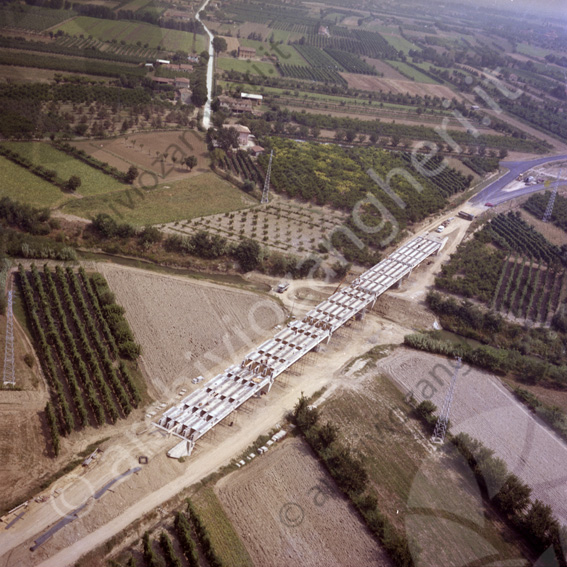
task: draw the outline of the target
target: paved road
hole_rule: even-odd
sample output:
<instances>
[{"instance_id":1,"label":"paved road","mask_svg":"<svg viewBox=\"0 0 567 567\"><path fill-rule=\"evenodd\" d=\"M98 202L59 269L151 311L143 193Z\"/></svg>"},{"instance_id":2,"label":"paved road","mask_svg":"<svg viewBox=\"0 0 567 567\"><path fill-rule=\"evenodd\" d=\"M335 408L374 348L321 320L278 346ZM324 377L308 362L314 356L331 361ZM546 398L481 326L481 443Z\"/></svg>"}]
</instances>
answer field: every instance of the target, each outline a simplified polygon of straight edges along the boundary
<instances>
[{"instance_id":1,"label":"paved road","mask_svg":"<svg viewBox=\"0 0 567 567\"><path fill-rule=\"evenodd\" d=\"M509 172L471 198L470 203L476 206L480 206L488 202L495 205L517 197L539 191L544 188L543 184L527 186L512 192L504 192L503 188L513 181L520 175L532 168L546 163L563 160L567 160L567 155L541 158L529 161L503 162L500 165L510 170Z\"/></svg>"},{"instance_id":2,"label":"paved road","mask_svg":"<svg viewBox=\"0 0 567 567\"><path fill-rule=\"evenodd\" d=\"M212 90L213 80L214 55L213 40L214 36L210 30L202 23L200 16L200 12L206 7L210 0L206 0L199 9L195 17L203 26L204 29L209 38L209 48L208 46L209 60L207 66L207 100L204 107L202 126L206 129L210 128L211 110L211 100L213 96Z\"/></svg>"}]
</instances>

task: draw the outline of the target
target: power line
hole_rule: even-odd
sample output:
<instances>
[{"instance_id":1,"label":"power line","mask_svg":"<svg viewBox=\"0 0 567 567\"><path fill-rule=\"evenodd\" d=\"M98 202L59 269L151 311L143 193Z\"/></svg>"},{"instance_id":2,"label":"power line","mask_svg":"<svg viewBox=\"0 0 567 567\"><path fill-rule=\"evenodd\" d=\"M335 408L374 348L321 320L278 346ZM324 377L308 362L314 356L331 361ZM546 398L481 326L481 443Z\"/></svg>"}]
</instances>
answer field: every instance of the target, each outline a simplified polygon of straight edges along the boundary
<instances>
[{"instance_id":1,"label":"power line","mask_svg":"<svg viewBox=\"0 0 567 567\"><path fill-rule=\"evenodd\" d=\"M8 301L6 313L7 320L6 335L5 353L3 373L3 385L15 385L14 347L13 320L12 297L12 293L11 289L8 293Z\"/></svg>"},{"instance_id":2,"label":"power line","mask_svg":"<svg viewBox=\"0 0 567 567\"><path fill-rule=\"evenodd\" d=\"M269 189L271 170L273 155L273 149L270 154L270 156L268 168L264 186L263 191L261 202L263 204L268 203L268 199Z\"/></svg>"},{"instance_id":3,"label":"power line","mask_svg":"<svg viewBox=\"0 0 567 567\"><path fill-rule=\"evenodd\" d=\"M542 219L543 222L547 222L550 220L554 205L557 194L560 179L561 175L561 170L560 168L556 182L555 186L549 200L547 205L546 210Z\"/></svg>"},{"instance_id":4,"label":"power line","mask_svg":"<svg viewBox=\"0 0 567 567\"><path fill-rule=\"evenodd\" d=\"M449 390L444 401L442 410L437 421L431 441L437 444L443 444L445 437L449 419L450 410L453 398L456 381L459 369L461 368L462 362L460 357L457 358L457 363Z\"/></svg>"}]
</instances>

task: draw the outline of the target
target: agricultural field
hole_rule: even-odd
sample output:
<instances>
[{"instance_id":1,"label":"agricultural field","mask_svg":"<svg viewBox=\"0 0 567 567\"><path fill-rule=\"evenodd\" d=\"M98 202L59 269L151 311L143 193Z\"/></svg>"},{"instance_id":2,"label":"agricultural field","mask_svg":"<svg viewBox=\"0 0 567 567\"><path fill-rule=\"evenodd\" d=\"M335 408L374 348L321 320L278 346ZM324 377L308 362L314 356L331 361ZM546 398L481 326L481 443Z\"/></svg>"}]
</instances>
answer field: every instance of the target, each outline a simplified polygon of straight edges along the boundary
<instances>
[{"instance_id":1,"label":"agricultural field","mask_svg":"<svg viewBox=\"0 0 567 567\"><path fill-rule=\"evenodd\" d=\"M510 315L547 325L560 300L564 283L564 267L562 263L560 249L549 242L518 215L511 212L497 216L472 238L465 242L444 266L436 279L437 288L469 298L475 298Z\"/></svg>"},{"instance_id":2,"label":"agricultural field","mask_svg":"<svg viewBox=\"0 0 567 567\"><path fill-rule=\"evenodd\" d=\"M545 425L527 411L522 404L509 392L495 376L483 371L463 365L458 377L451 412L451 433L464 432L479 440L499 457L505 461L509 469L532 488L532 500L538 499L551 507L558 520L564 525L567 521L567 503L565 499L564 472L567 461L567 449L564 442L549 432ZM399 385L403 392L412 393L418 403L424 400L424 395L438 407L442 406L452 373L452 364L445 358L430 354L399 349L391 355L378 362L377 369L385 373ZM430 387L425 387L422 380L431 375Z\"/></svg>"},{"instance_id":3,"label":"agricultural field","mask_svg":"<svg viewBox=\"0 0 567 567\"><path fill-rule=\"evenodd\" d=\"M141 188L136 187L117 192L70 201L62 207L62 212L86 218L92 218L99 213L106 213L120 218L122 222L127 222L139 227L154 224L161 224L223 212L229 212L250 207L258 202L213 173L209 172L201 175L166 184L155 185L155 176L140 176L139 183L146 185Z\"/></svg>"},{"instance_id":4,"label":"agricultural field","mask_svg":"<svg viewBox=\"0 0 567 567\"><path fill-rule=\"evenodd\" d=\"M139 181L144 185L154 186L157 182L190 178L210 171L207 147L201 135L193 130L147 133L138 133L102 141L86 141L74 142L73 145L93 157L109 164L124 172L132 165L138 168L140 172L144 171L150 174L141 174ZM182 163L188 155L196 156L197 164L191 171Z\"/></svg>"},{"instance_id":5,"label":"agricultural field","mask_svg":"<svg viewBox=\"0 0 567 567\"><path fill-rule=\"evenodd\" d=\"M267 455L256 458L242 470L235 471L220 480L214 488L222 505L253 560L254 564L277 567L286 564L312 567L320 565L361 565L390 566L390 560L362 523L348 502L335 486L323 467L313 455L310 449L300 439L290 439L271 449Z\"/></svg>"},{"instance_id":6,"label":"agricultural field","mask_svg":"<svg viewBox=\"0 0 567 567\"><path fill-rule=\"evenodd\" d=\"M413 67L403 62L399 61L388 61L386 62L397 70L408 79L415 81L419 83L432 84L440 84L435 80L422 73Z\"/></svg>"},{"instance_id":7,"label":"agricultural field","mask_svg":"<svg viewBox=\"0 0 567 567\"><path fill-rule=\"evenodd\" d=\"M70 35L81 35L90 36L103 41L124 41L130 44L136 44L139 40L143 45L147 44L149 48L155 49L159 46L168 51L175 51L180 50L198 52L202 49L205 36L194 46L194 35L198 37L198 34L176 30L162 28L141 22L135 22L116 20L103 20L84 16L80 16L53 29L56 32L60 30Z\"/></svg>"},{"instance_id":8,"label":"agricultural field","mask_svg":"<svg viewBox=\"0 0 567 567\"><path fill-rule=\"evenodd\" d=\"M306 61L300 54L298 50L295 46L283 44L276 44L258 41L257 40L239 39L236 41L242 46L256 48L256 57L271 56L276 57L280 63L286 63L292 65L306 65ZM236 38L228 38L228 40L232 40ZM231 51L230 45L227 51Z\"/></svg>"},{"instance_id":9,"label":"agricultural field","mask_svg":"<svg viewBox=\"0 0 567 567\"><path fill-rule=\"evenodd\" d=\"M75 12L67 10L43 9L38 6L19 6L16 10L11 4L0 8L0 29L4 27L35 31L40 31L45 30L75 15Z\"/></svg>"},{"instance_id":10,"label":"agricultural field","mask_svg":"<svg viewBox=\"0 0 567 567\"><path fill-rule=\"evenodd\" d=\"M16 152L33 163L55 171L60 178L66 180L75 175L81 179L81 185L75 194L82 196L98 195L126 188L124 184L84 163L54 148L49 143L29 142L4 142L4 147Z\"/></svg>"},{"instance_id":11,"label":"agricultural field","mask_svg":"<svg viewBox=\"0 0 567 567\"><path fill-rule=\"evenodd\" d=\"M57 187L18 165L0 155L0 176L2 187L2 196L10 197L12 199L21 201L37 207L55 207L70 199L69 195L64 193Z\"/></svg>"},{"instance_id":12,"label":"agricultural field","mask_svg":"<svg viewBox=\"0 0 567 567\"><path fill-rule=\"evenodd\" d=\"M259 294L197 280L159 274L112 264L105 264L98 267L107 280L118 301L126 310L126 317L143 352L140 361L146 372L150 394L157 398L167 395L181 383L185 388L192 378L204 373L204 366L209 366L227 360L243 348L249 348L284 319L283 310L275 301Z\"/></svg>"},{"instance_id":13,"label":"agricultural field","mask_svg":"<svg viewBox=\"0 0 567 567\"><path fill-rule=\"evenodd\" d=\"M341 73L341 75L347 82L349 87L364 90L400 93L407 93L413 96L426 96L452 99L454 96L458 101L461 97L446 86L442 85L434 84L433 80L428 78L428 82L416 82L405 79L401 80L390 79L366 75L347 73Z\"/></svg>"},{"instance_id":14,"label":"agricultural field","mask_svg":"<svg viewBox=\"0 0 567 567\"><path fill-rule=\"evenodd\" d=\"M508 529L504 527L482 499L479 488L462 459L448 448L441 452L434 449L421 424L413 417L405 386L402 393L384 374L390 374L391 369L404 380L407 372L417 372L421 378L427 377L427 371L433 366L428 363L420 369L413 364L406 369L402 362L393 367L400 356L399 348L389 355L387 347L378 354L364 356L349 363L350 380L327 396L323 403L316 402L323 422L327 420L338 427L340 437L347 440L350 448L362 457L369 475L369 484L378 499L378 509L395 527L409 539L411 553L416 566L442 565L449 567L475 563L489 557L496 561L516 560L520 566L524 564L521 549ZM446 375L440 371L440 379L445 381ZM440 389L441 400L446 389Z\"/></svg>"},{"instance_id":15,"label":"agricultural field","mask_svg":"<svg viewBox=\"0 0 567 567\"><path fill-rule=\"evenodd\" d=\"M407 55L410 50L417 50L420 48L418 46L411 42L398 35L384 34L383 36L386 40L397 52L401 51Z\"/></svg>"},{"instance_id":16,"label":"agricultural field","mask_svg":"<svg viewBox=\"0 0 567 567\"><path fill-rule=\"evenodd\" d=\"M53 273L46 265L41 273L33 264L29 272L20 265L18 284L25 306L27 324L34 339L37 353L50 389L52 412L47 418L51 436L51 449L56 456L60 449L59 437L90 426L98 427L128 416L142 400L142 391L132 376L127 359L135 360L140 349L133 341L131 333L122 317L120 308L115 304L104 279L91 277L81 268L78 273L71 268L63 269L58 265Z\"/></svg>"},{"instance_id":17,"label":"agricultural field","mask_svg":"<svg viewBox=\"0 0 567 567\"><path fill-rule=\"evenodd\" d=\"M165 225L167 233L189 236L201 230L224 237L230 241L238 243L242 237L246 237L254 239L273 250L300 255L307 255L319 252L319 243L329 238L332 230L344 225L347 215L341 212L315 206L298 205L291 202L278 199L269 204L237 213L228 213L196 218L190 221Z\"/></svg>"},{"instance_id":18,"label":"agricultural field","mask_svg":"<svg viewBox=\"0 0 567 567\"><path fill-rule=\"evenodd\" d=\"M279 76L280 74L274 64L272 63L260 61L238 59L230 57L219 57L216 62L217 69L224 70L230 70L242 73L258 74L265 76Z\"/></svg>"},{"instance_id":19,"label":"agricultural field","mask_svg":"<svg viewBox=\"0 0 567 567\"><path fill-rule=\"evenodd\" d=\"M556 311L561 298L566 292L567 280L565 270L554 269L545 264L520 256L509 259L502 268L502 274L495 292L492 307L498 311L514 314L514 317L542 324L548 324Z\"/></svg>"}]
</instances>

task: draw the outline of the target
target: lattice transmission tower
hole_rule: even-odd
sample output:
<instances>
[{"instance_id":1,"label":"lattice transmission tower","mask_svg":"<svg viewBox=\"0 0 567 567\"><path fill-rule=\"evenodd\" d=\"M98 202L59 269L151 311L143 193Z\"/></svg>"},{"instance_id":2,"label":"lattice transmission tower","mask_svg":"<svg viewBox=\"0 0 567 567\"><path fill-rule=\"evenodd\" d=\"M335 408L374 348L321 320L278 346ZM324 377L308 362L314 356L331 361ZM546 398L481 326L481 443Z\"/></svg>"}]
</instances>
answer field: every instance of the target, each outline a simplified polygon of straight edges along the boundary
<instances>
[{"instance_id":1,"label":"lattice transmission tower","mask_svg":"<svg viewBox=\"0 0 567 567\"><path fill-rule=\"evenodd\" d=\"M3 385L15 385L14 345L14 333L13 320L12 297L12 292L11 289L8 293L8 300L6 314L7 321L6 334L5 352L3 372Z\"/></svg>"},{"instance_id":2,"label":"lattice transmission tower","mask_svg":"<svg viewBox=\"0 0 567 567\"><path fill-rule=\"evenodd\" d=\"M444 400L443 406L438 418L431 441L437 444L443 444L445 437L448 424L451 405L452 403L457 376L462 364L460 357L457 357L457 362L449 390Z\"/></svg>"},{"instance_id":3,"label":"lattice transmission tower","mask_svg":"<svg viewBox=\"0 0 567 567\"><path fill-rule=\"evenodd\" d=\"M542 219L543 222L548 222L550 219L552 214L557 193L560 179L561 175L561 169L560 169L554 188L552 192Z\"/></svg>"},{"instance_id":4,"label":"lattice transmission tower","mask_svg":"<svg viewBox=\"0 0 567 567\"><path fill-rule=\"evenodd\" d=\"M273 149L270 154L270 156L268 168L264 186L263 191L261 202L263 204L268 203L268 199L269 189L271 170L273 155Z\"/></svg>"}]
</instances>

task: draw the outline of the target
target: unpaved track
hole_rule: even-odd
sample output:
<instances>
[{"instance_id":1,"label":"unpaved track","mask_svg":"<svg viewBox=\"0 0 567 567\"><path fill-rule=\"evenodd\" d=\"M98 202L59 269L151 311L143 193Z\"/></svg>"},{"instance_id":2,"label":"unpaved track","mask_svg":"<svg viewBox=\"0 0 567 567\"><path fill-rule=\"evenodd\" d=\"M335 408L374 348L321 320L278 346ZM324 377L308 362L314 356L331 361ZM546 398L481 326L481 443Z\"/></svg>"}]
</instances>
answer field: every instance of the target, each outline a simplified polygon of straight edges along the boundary
<instances>
[{"instance_id":1,"label":"unpaved track","mask_svg":"<svg viewBox=\"0 0 567 567\"><path fill-rule=\"evenodd\" d=\"M465 432L481 441L507 463L509 470L533 488L532 499L538 499L551 506L559 521L567 524L567 445L545 426L507 391L499 379L489 373L463 365L457 380L450 418L453 433ZM454 362L442 357L407 349L399 349L391 355L379 361L376 367L388 375L406 391L411 391L418 402L429 398L438 408L442 406L451 379Z\"/></svg>"},{"instance_id":2,"label":"unpaved track","mask_svg":"<svg viewBox=\"0 0 567 567\"><path fill-rule=\"evenodd\" d=\"M299 439L289 439L278 445L273 446L267 454L255 459L243 469L234 472L220 480L214 488L226 512L256 565L264 567L310 567L336 565L347 567L370 566L390 566L391 562L364 525L346 498L339 492L321 464L316 459L307 445Z\"/></svg>"}]
</instances>

